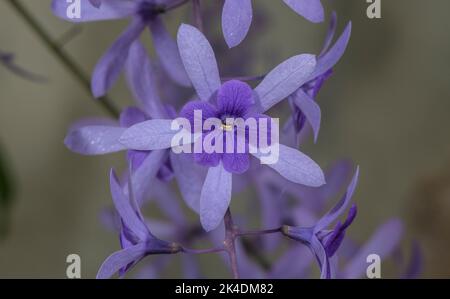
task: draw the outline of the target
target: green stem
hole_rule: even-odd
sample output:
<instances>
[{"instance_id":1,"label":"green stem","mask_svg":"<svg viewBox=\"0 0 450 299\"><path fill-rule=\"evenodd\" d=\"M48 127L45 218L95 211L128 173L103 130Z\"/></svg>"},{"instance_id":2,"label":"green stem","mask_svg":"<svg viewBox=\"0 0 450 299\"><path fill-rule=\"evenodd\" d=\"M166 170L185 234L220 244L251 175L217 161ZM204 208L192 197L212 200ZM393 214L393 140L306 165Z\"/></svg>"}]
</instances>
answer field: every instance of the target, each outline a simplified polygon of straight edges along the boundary
<instances>
[{"instance_id":1,"label":"green stem","mask_svg":"<svg viewBox=\"0 0 450 299\"><path fill-rule=\"evenodd\" d=\"M7 0L17 13L28 25L46 46L72 74L90 95L91 91L90 79L74 61L69 56L41 25L39 23L35 17L17 0ZM115 117L119 117L119 110L110 100L106 95L96 100L108 113Z\"/></svg>"}]
</instances>

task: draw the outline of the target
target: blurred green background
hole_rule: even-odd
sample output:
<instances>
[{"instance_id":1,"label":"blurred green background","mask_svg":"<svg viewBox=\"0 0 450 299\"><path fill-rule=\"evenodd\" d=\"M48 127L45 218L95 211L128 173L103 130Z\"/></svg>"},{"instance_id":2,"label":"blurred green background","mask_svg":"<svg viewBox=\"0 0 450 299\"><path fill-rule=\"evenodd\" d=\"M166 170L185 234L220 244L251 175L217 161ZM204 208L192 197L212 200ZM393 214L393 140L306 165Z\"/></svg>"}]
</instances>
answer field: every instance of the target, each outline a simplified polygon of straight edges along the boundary
<instances>
[{"instance_id":1,"label":"blurred green background","mask_svg":"<svg viewBox=\"0 0 450 299\"><path fill-rule=\"evenodd\" d=\"M318 98L323 111L322 133L316 145L308 144L305 150L324 167L339 158L350 158L361 166L360 184L355 198L359 206L358 220L348 233L358 240L365 240L384 220L398 216L406 222L405 246L413 239L420 241L424 252L424 277L448 277L450 273L450 258L447 254L450 243L450 113L450 42L448 13L450 4L449 0L382 0L382 20L369 20L366 15L366 0L322 0L329 14L333 8L339 14L339 34L348 20L353 20L353 33L348 50ZM6 232L0 242L0 278L65 277L67 255L74 252L82 257L82 277L94 277L102 261L119 246L117 237L102 228L98 216L102 208L111 203L107 175L111 166L123 167L123 154L95 157L83 157L70 152L63 146L63 139L71 123L83 117L105 115L103 111L47 49L5 1L0 1L0 49L16 53L18 63L49 78L47 84L35 84L21 79L0 66L0 151L15 181L15 197L8 214L2 209L0 222ZM262 73L288 57L299 53L319 51L327 26L311 24L296 15L278 0L254 0L254 6L261 6L267 18L266 30L254 46L255 74ZM66 49L89 75L96 62L125 26L126 21L94 23L83 25L82 33L66 45ZM50 0L22 0L55 39L73 26L54 17L49 8ZM119 106L133 103L125 84L120 81L110 95ZM182 10L169 20L174 35L180 18L188 23L189 11ZM205 267L216 268L216 263L204 263ZM220 27L219 11L215 20Z\"/></svg>"}]
</instances>

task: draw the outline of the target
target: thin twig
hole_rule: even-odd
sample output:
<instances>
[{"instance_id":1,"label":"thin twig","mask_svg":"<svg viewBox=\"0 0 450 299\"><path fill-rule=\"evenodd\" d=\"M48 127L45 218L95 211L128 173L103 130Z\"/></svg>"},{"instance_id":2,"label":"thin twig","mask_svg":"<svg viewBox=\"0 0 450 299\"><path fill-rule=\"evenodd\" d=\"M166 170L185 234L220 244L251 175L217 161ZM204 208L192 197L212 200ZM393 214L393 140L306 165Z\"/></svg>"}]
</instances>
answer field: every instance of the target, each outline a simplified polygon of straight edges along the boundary
<instances>
[{"instance_id":1,"label":"thin twig","mask_svg":"<svg viewBox=\"0 0 450 299\"><path fill-rule=\"evenodd\" d=\"M37 35L46 46L74 76L79 81L89 94L91 94L91 88L89 76L86 76L82 70L66 53L59 45L41 25L33 15L17 0L8 0L9 3L19 15ZM96 100L108 113L117 118L119 114L119 109L113 105L107 95Z\"/></svg>"},{"instance_id":2,"label":"thin twig","mask_svg":"<svg viewBox=\"0 0 450 299\"><path fill-rule=\"evenodd\" d=\"M225 236L224 245L229 257L233 276L235 279L239 279L239 273L238 268L237 255L235 246L236 232L237 229L234 224L231 213L229 207L224 217L225 231Z\"/></svg>"}]
</instances>

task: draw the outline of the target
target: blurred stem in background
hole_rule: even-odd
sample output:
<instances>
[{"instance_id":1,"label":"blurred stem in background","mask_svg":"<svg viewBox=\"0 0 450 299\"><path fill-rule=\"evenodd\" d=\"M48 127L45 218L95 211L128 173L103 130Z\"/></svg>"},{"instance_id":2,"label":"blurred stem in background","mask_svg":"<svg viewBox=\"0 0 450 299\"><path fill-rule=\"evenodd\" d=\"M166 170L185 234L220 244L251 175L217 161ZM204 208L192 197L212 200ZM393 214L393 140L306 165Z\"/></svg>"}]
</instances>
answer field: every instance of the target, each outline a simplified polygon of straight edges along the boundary
<instances>
[{"instance_id":1,"label":"blurred stem in background","mask_svg":"<svg viewBox=\"0 0 450 299\"><path fill-rule=\"evenodd\" d=\"M8 231L10 211L15 191L13 179L7 164L7 160L4 155L2 148L0 148L0 240L4 238Z\"/></svg>"},{"instance_id":2,"label":"blurred stem in background","mask_svg":"<svg viewBox=\"0 0 450 299\"><path fill-rule=\"evenodd\" d=\"M86 90L91 95L90 79L74 61L69 56L63 49L61 44L55 41L45 29L41 26L37 20L26 8L19 0L6 0L16 12L27 24L39 38L59 60L73 75ZM95 101L104 108L104 110L112 116L118 117L119 113L119 109L115 106L107 96L104 96Z\"/></svg>"}]
</instances>

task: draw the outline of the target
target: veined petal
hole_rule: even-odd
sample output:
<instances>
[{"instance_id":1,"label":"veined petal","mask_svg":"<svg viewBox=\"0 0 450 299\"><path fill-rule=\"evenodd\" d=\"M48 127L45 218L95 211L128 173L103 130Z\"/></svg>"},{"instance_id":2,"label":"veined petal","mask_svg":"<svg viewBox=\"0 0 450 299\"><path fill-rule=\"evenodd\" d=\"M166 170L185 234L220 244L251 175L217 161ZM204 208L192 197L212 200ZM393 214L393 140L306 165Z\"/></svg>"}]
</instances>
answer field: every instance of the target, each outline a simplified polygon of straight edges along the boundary
<instances>
[{"instance_id":1,"label":"veined petal","mask_svg":"<svg viewBox=\"0 0 450 299\"><path fill-rule=\"evenodd\" d=\"M202 190L200 198L200 217L203 228L208 232L213 230L219 226L222 221L227 210L231 199L232 183L232 174L225 170L222 164L217 165L219 166L209 168Z\"/></svg>"},{"instance_id":2,"label":"veined petal","mask_svg":"<svg viewBox=\"0 0 450 299\"><path fill-rule=\"evenodd\" d=\"M116 210L127 227L129 229L141 240L145 240L150 234L146 226L141 220L131 204L129 197L125 195L121 186L114 171L111 169L110 176L110 187L111 193Z\"/></svg>"},{"instance_id":3,"label":"veined petal","mask_svg":"<svg viewBox=\"0 0 450 299\"><path fill-rule=\"evenodd\" d=\"M160 99L155 83L156 77L153 71L153 67L148 55L144 47L140 41L137 40L131 45L126 65L126 71L128 83L134 96L148 115L152 118L164 118L166 115L165 111Z\"/></svg>"},{"instance_id":4,"label":"veined petal","mask_svg":"<svg viewBox=\"0 0 450 299\"><path fill-rule=\"evenodd\" d=\"M325 73L335 66L340 59L343 55L347 47L351 34L352 23L349 22L341 36L339 38L330 50L320 57L318 58L316 68L309 78L311 80Z\"/></svg>"},{"instance_id":5,"label":"veined petal","mask_svg":"<svg viewBox=\"0 0 450 299\"><path fill-rule=\"evenodd\" d=\"M149 26L152 33L153 43L157 54L161 62L162 66L166 72L172 80L180 85L187 87L191 85L185 69L181 60L180 54L178 50L177 44L166 29L162 21L159 17L155 17L151 22Z\"/></svg>"},{"instance_id":6,"label":"veined petal","mask_svg":"<svg viewBox=\"0 0 450 299\"><path fill-rule=\"evenodd\" d=\"M91 84L92 93L97 98L104 96L117 80L122 70L127 59L131 44L137 39L145 27L145 25L139 20L134 20L125 31L113 44L103 56L97 64L94 71Z\"/></svg>"},{"instance_id":7,"label":"veined petal","mask_svg":"<svg viewBox=\"0 0 450 299\"><path fill-rule=\"evenodd\" d=\"M337 16L336 12L333 12L331 16L330 22L329 25L322 50L318 57L320 57L326 53L331 45L332 42L336 32L337 24Z\"/></svg>"},{"instance_id":8,"label":"veined petal","mask_svg":"<svg viewBox=\"0 0 450 299\"><path fill-rule=\"evenodd\" d=\"M352 197L357 185L359 176L359 167L357 167L356 171L349 185L345 194L339 202L324 216L318 221L315 227L316 232L324 229L333 222L344 212Z\"/></svg>"},{"instance_id":9,"label":"veined petal","mask_svg":"<svg viewBox=\"0 0 450 299\"><path fill-rule=\"evenodd\" d=\"M136 245L116 252L109 256L103 263L100 268L96 278L99 279L106 279L110 278L121 269L126 266L139 260L145 256L147 247L144 241Z\"/></svg>"},{"instance_id":10,"label":"veined petal","mask_svg":"<svg viewBox=\"0 0 450 299\"><path fill-rule=\"evenodd\" d=\"M308 81L316 66L316 60L314 55L308 54L304 54L295 56L285 61L272 70L256 88L255 91L259 97L261 113L266 111L288 96L295 92L299 88Z\"/></svg>"},{"instance_id":11,"label":"veined petal","mask_svg":"<svg viewBox=\"0 0 450 299\"><path fill-rule=\"evenodd\" d=\"M87 126L78 128L70 131L64 141L67 148L74 152L85 155L99 155L116 152L126 149L126 147L119 142L120 136L125 132L125 128L110 126L102 126Z\"/></svg>"},{"instance_id":12,"label":"veined petal","mask_svg":"<svg viewBox=\"0 0 450 299\"><path fill-rule=\"evenodd\" d=\"M192 155L188 154L176 154L172 152L170 154L171 163L175 176L177 180L180 191L184 200L188 205L191 209L200 214L200 199L203 183L205 179L206 174L204 172L205 168L201 166L194 162ZM191 169L189 175L186 175L186 169Z\"/></svg>"},{"instance_id":13,"label":"veined petal","mask_svg":"<svg viewBox=\"0 0 450 299\"><path fill-rule=\"evenodd\" d=\"M134 1L124 0L113 0L103 1L102 6L96 7L90 3L90 0L80 0L80 18L70 17L73 9L75 8L74 3L71 3L66 0L53 0L51 7L52 10L55 15L65 20L72 22L84 22L105 20L125 18L131 16L135 12L136 4Z\"/></svg>"},{"instance_id":14,"label":"veined petal","mask_svg":"<svg viewBox=\"0 0 450 299\"><path fill-rule=\"evenodd\" d=\"M231 48L237 46L243 41L247 34L251 25L253 16L253 12L251 0L226 0L223 8L222 15L222 28L227 45Z\"/></svg>"},{"instance_id":15,"label":"veined petal","mask_svg":"<svg viewBox=\"0 0 450 299\"><path fill-rule=\"evenodd\" d=\"M174 120L168 119L153 119L135 125L126 130L120 138L119 142L129 149L138 150L154 150L167 149L172 147L172 138L180 131L171 129Z\"/></svg>"},{"instance_id":16,"label":"veined petal","mask_svg":"<svg viewBox=\"0 0 450 299\"><path fill-rule=\"evenodd\" d=\"M148 190L153 187L152 182L155 179L158 172L164 162L167 158L167 150L155 150L148 154L148 155L136 171L132 175L132 184L135 201L140 205L143 203L145 195L146 195ZM124 190L128 190L127 185Z\"/></svg>"},{"instance_id":17,"label":"veined petal","mask_svg":"<svg viewBox=\"0 0 450 299\"><path fill-rule=\"evenodd\" d=\"M270 147L279 146L278 160L274 163L266 165L276 171L286 179L295 183L313 187L319 187L325 184L324 174L319 165L310 158L298 150L279 144L275 144ZM264 158L264 155L258 151L258 153L252 153L256 158L260 159ZM272 153L277 152L274 149Z\"/></svg>"},{"instance_id":18,"label":"veined petal","mask_svg":"<svg viewBox=\"0 0 450 299\"><path fill-rule=\"evenodd\" d=\"M287 5L297 13L313 23L319 23L324 21L324 9L320 1L321 0L283 0Z\"/></svg>"},{"instance_id":19,"label":"veined petal","mask_svg":"<svg viewBox=\"0 0 450 299\"><path fill-rule=\"evenodd\" d=\"M307 94L301 89L298 89L292 96L294 102L302 112L305 116L313 131L314 135L314 141L317 142L318 137L320 129L321 121L321 110L318 104Z\"/></svg>"},{"instance_id":20,"label":"veined petal","mask_svg":"<svg viewBox=\"0 0 450 299\"><path fill-rule=\"evenodd\" d=\"M217 62L212 47L204 35L196 28L189 25L184 24L180 26L177 38L179 51L186 71L201 100L208 101L213 94L220 88L221 82Z\"/></svg>"},{"instance_id":21,"label":"veined petal","mask_svg":"<svg viewBox=\"0 0 450 299\"><path fill-rule=\"evenodd\" d=\"M327 256L324 248L315 235L311 239L311 245L310 243L311 249L312 249L321 268L321 279L330 279L332 271L329 257Z\"/></svg>"}]
</instances>

